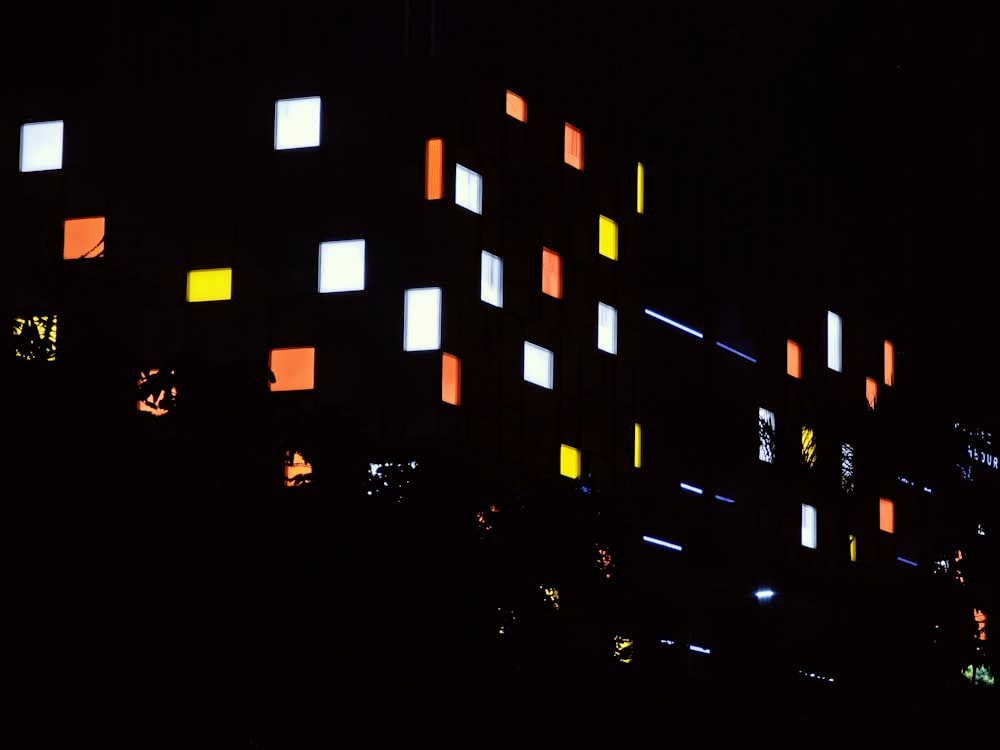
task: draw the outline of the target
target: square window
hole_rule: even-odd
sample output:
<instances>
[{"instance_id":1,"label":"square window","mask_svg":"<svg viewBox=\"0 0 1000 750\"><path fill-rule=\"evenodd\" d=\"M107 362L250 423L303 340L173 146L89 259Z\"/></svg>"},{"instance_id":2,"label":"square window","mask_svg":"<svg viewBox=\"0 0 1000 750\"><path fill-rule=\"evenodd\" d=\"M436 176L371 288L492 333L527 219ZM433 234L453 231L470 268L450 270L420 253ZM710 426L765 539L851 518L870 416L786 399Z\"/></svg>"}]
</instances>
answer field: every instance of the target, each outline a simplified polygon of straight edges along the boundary
<instances>
[{"instance_id":1,"label":"square window","mask_svg":"<svg viewBox=\"0 0 1000 750\"><path fill-rule=\"evenodd\" d=\"M461 364L460 358L454 355L446 353L442 353L442 401L456 406L460 405Z\"/></svg>"},{"instance_id":2,"label":"square window","mask_svg":"<svg viewBox=\"0 0 1000 750\"><path fill-rule=\"evenodd\" d=\"M617 354L617 313L616 308L599 302L598 307L598 331L597 338L598 348L603 351L613 354Z\"/></svg>"},{"instance_id":3,"label":"square window","mask_svg":"<svg viewBox=\"0 0 1000 750\"><path fill-rule=\"evenodd\" d=\"M827 367L837 372L842 372L842 324L840 316L828 310L827 317Z\"/></svg>"},{"instance_id":4,"label":"square window","mask_svg":"<svg viewBox=\"0 0 1000 750\"><path fill-rule=\"evenodd\" d=\"M553 370L554 356L552 351L532 343L524 341L524 380L547 389L553 389Z\"/></svg>"},{"instance_id":5,"label":"square window","mask_svg":"<svg viewBox=\"0 0 1000 750\"><path fill-rule=\"evenodd\" d=\"M439 138L431 138L426 141L425 158L425 200L437 200L443 198L443 140Z\"/></svg>"},{"instance_id":6,"label":"square window","mask_svg":"<svg viewBox=\"0 0 1000 750\"><path fill-rule=\"evenodd\" d=\"M795 378L800 379L802 375L802 361L800 344L788 338L786 348L786 370L788 375Z\"/></svg>"},{"instance_id":7,"label":"square window","mask_svg":"<svg viewBox=\"0 0 1000 750\"><path fill-rule=\"evenodd\" d=\"M760 406L758 420L759 442L759 460L768 463L774 463L775 457L775 413Z\"/></svg>"},{"instance_id":8,"label":"square window","mask_svg":"<svg viewBox=\"0 0 1000 750\"><path fill-rule=\"evenodd\" d=\"M892 534L894 533L894 504L892 500L885 498L880 498L879 505L879 530Z\"/></svg>"},{"instance_id":9,"label":"square window","mask_svg":"<svg viewBox=\"0 0 1000 750\"><path fill-rule=\"evenodd\" d=\"M320 143L321 127L321 100L319 96L276 100L275 108L274 150L283 150L318 147Z\"/></svg>"},{"instance_id":10,"label":"square window","mask_svg":"<svg viewBox=\"0 0 1000 750\"><path fill-rule=\"evenodd\" d=\"M57 314L25 317L15 317L13 327L13 331L15 346L15 357L26 360L45 361L55 361L56 357L57 323Z\"/></svg>"},{"instance_id":11,"label":"square window","mask_svg":"<svg viewBox=\"0 0 1000 750\"><path fill-rule=\"evenodd\" d=\"M543 293L558 299L562 298L562 267L561 256L548 248L543 248L542 255L542 289Z\"/></svg>"},{"instance_id":12,"label":"square window","mask_svg":"<svg viewBox=\"0 0 1000 750\"><path fill-rule=\"evenodd\" d=\"M351 240L328 241L320 244L319 267L319 292L323 293L365 290L365 240Z\"/></svg>"},{"instance_id":13,"label":"square window","mask_svg":"<svg viewBox=\"0 0 1000 750\"><path fill-rule=\"evenodd\" d=\"M502 259L486 251L481 252L481 300L498 308L503 308L503 264Z\"/></svg>"},{"instance_id":14,"label":"square window","mask_svg":"<svg viewBox=\"0 0 1000 750\"><path fill-rule=\"evenodd\" d=\"M599 254L613 260L618 260L618 230L617 223L608 217L601 215L599 218Z\"/></svg>"},{"instance_id":15,"label":"square window","mask_svg":"<svg viewBox=\"0 0 1000 750\"><path fill-rule=\"evenodd\" d=\"M565 123L564 134L564 159L565 163L579 170L583 170L583 139L581 131L568 123Z\"/></svg>"},{"instance_id":16,"label":"square window","mask_svg":"<svg viewBox=\"0 0 1000 750\"><path fill-rule=\"evenodd\" d=\"M870 410L874 410L876 406L878 397L878 383L874 378L866 378L866 398L869 411Z\"/></svg>"},{"instance_id":17,"label":"square window","mask_svg":"<svg viewBox=\"0 0 1000 750\"><path fill-rule=\"evenodd\" d=\"M527 106L525 100L518 95L508 90L506 93L506 114L521 122L527 122Z\"/></svg>"},{"instance_id":18,"label":"square window","mask_svg":"<svg viewBox=\"0 0 1000 750\"><path fill-rule=\"evenodd\" d=\"M560 475L574 479L578 479L581 475L581 462L580 451L576 448L565 444L561 444L560 449Z\"/></svg>"},{"instance_id":19,"label":"square window","mask_svg":"<svg viewBox=\"0 0 1000 750\"><path fill-rule=\"evenodd\" d=\"M440 288L416 288L406 290L404 301L404 351L421 351L436 350L440 348L441 334L441 320L442 292Z\"/></svg>"},{"instance_id":20,"label":"square window","mask_svg":"<svg viewBox=\"0 0 1000 750\"><path fill-rule=\"evenodd\" d=\"M894 386L894 345L887 340L884 343L884 384L890 386Z\"/></svg>"},{"instance_id":21,"label":"square window","mask_svg":"<svg viewBox=\"0 0 1000 750\"><path fill-rule=\"evenodd\" d=\"M64 221L64 259L80 259L101 257L104 251L105 217L90 217L86 218L68 219Z\"/></svg>"},{"instance_id":22,"label":"square window","mask_svg":"<svg viewBox=\"0 0 1000 750\"><path fill-rule=\"evenodd\" d=\"M460 164L456 164L455 181L455 198L456 204L477 214L482 214L482 176Z\"/></svg>"},{"instance_id":23,"label":"square window","mask_svg":"<svg viewBox=\"0 0 1000 750\"><path fill-rule=\"evenodd\" d=\"M802 546L812 549L817 549L817 511L815 507L807 504L801 504L801 542Z\"/></svg>"},{"instance_id":24,"label":"square window","mask_svg":"<svg viewBox=\"0 0 1000 750\"><path fill-rule=\"evenodd\" d=\"M196 302L230 300L232 287L232 268L218 268L214 269L193 270L188 273L187 284L187 302Z\"/></svg>"},{"instance_id":25,"label":"square window","mask_svg":"<svg viewBox=\"0 0 1000 750\"><path fill-rule=\"evenodd\" d=\"M21 128L20 161L20 172L28 172L58 170L62 168L64 122L60 121L54 121L24 124Z\"/></svg>"},{"instance_id":26,"label":"square window","mask_svg":"<svg viewBox=\"0 0 1000 750\"><path fill-rule=\"evenodd\" d=\"M310 390L314 389L315 347L273 348L270 353L269 366L275 377L275 382L270 384L270 391L287 391Z\"/></svg>"}]
</instances>

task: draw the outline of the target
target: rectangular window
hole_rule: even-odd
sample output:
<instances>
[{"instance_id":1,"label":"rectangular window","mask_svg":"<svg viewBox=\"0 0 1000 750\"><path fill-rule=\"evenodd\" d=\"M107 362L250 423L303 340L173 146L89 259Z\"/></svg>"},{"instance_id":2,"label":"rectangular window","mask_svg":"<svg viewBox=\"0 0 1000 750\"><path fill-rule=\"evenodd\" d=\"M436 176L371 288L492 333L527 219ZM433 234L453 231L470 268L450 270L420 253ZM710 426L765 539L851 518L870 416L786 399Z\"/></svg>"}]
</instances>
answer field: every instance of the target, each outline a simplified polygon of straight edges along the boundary
<instances>
[{"instance_id":1,"label":"rectangular window","mask_svg":"<svg viewBox=\"0 0 1000 750\"><path fill-rule=\"evenodd\" d=\"M887 340L884 343L884 384L890 386L894 386L894 345Z\"/></svg>"},{"instance_id":2,"label":"rectangular window","mask_svg":"<svg viewBox=\"0 0 1000 750\"><path fill-rule=\"evenodd\" d=\"M15 357L28 360L47 361L55 361L56 357L57 323L57 314L25 317L14 317L13 332L15 343Z\"/></svg>"},{"instance_id":3,"label":"rectangular window","mask_svg":"<svg viewBox=\"0 0 1000 750\"><path fill-rule=\"evenodd\" d=\"M19 163L21 172L28 172L58 170L62 169L64 124L62 120L45 122L27 123L21 126L20 158Z\"/></svg>"},{"instance_id":4,"label":"rectangular window","mask_svg":"<svg viewBox=\"0 0 1000 750\"><path fill-rule=\"evenodd\" d=\"M547 389L553 389L554 356L552 351L527 341L524 341L524 353L523 376L525 381L535 384Z\"/></svg>"},{"instance_id":5,"label":"rectangular window","mask_svg":"<svg viewBox=\"0 0 1000 750\"><path fill-rule=\"evenodd\" d=\"M558 299L562 298L562 267L561 256L548 248L543 248L542 255L542 289L543 293Z\"/></svg>"},{"instance_id":6,"label":"rectangular window","mask_svg":"<svg viewBox=\"0 0 1000 750\"><path fill-rule=\"evenodd\" d=\"M314 386L315 347L295 347L271 349L269 360L269 366L276 381L270 384L270 391L287 391L312 390Z\"/></svg>"},{"instance_id":7,"label":"rectangular window","mask_svg":"<svg viewBox=\"0 0 1000 750\"><path fill-rule=\"evenodd\" d=\"M618 227L616 222L603 215L599 215L599 254L613 260L618 260Z\"/></svg>"},{"instance_id":8,"label":"rectangular window","mask_svg":"<svg viewBox=\"0 0 1000 750\"><path fill-rule=\"evenodd\" d=\"M882 497L879 502L879 529L892 535L894 532L894 504L892 500Z\"/></svg>"},{"instance_id":9,"label":"rectangular window","mask_svg":"<svg viewBox=\"0 0 1000 750\"><path fill-rule=\"evenodd\" d=\"M188 273L187 280L187 302L196 302L230 300L232 292L232 268L218 268L214 269L193 270Z\"/></svg>"},{"instance_id":10,"label":"rectangular window","mask_svg":"<svg viewBox=\"0 0 1000 750\"><path fill-rule=\"evenodd\" d=\"M446 353L442 353L442 401L456 406L460 405L461 363L459 357Z\"/></svg>"},{"instance_id":11,"label":"rectangular window","mask_svg":"<svg viewBox=\"0 0 1000 750\"><path fill-rule=\"evenodd\" d=\"M101 257L104 252L105 216L84 218L68 219L64 221L64 237L63 258L69 260Z\"/></svg>"},{"instance_id":12,"label":"rectangular window","mask_svg":"<svg viewBox=\"0 0 1000 750\"><path fill-rule=\"evenodd\" d=\"M613 354L617 354L617 313L616 308L599 302L598 307L598 333L597 338L598 348L603 351Z\"/></svg>"},{"instance_id":13,"label":"rectangular window","mask_svg":"<svg viewBox=\"0 0 1000 750\"><path fill-rule=\"evenodd\" d=\"M827 367L837 372L842 372L842 324L840 316L828 310L827 317Z\"/></svg>"},{"instance_id":14,"label":"rectangular window","mask_svg":"<svg viewBox=\"0 0 1000 750\"><path fill-rule=\"evenodd\" d=\"M481 254L481 300L498 308L503 308L503 263L501 258L484 250Z\"/></svg>"},{"instance_id":15,"label":"rectangular window","mask_svg":"<svg viewBox=\"0 0 1000 750\"><path fill-rule=\"evenodd\" d=\"M801 380L802 374L802 365L801 348L798 343L788 338L786 346L786 370L788 375Z\"/></svg>"},{"instance_id":16,"label":"rectangular window","mask_svg":"<svg viewBox=\"0 0 1000 750\"><path fill-rule=\"evenodd\" d=\"M460 164L456 164L455 181L455 200L456 204L477 214L482 214L482 176L478 173L465 167Z\"/></svg>"},{"instance_id":17,"label":"rectangular window","mask_svg":"<svg viewBox=\"0 0 1000 750\"><path fill-rule=\"evenodd\" d=\"M878 382L873 378L868 377L866 380L866 398L869 411L875 409L878 397Z\"/></svg>"},{"instance_id":18,"label":"rectangular window","mask_svg":"<svg viewBox=\"0 0 1000 750\"><path fill-rule=\"evenodd\" d=\"M804 462L807 467L814 467L816 462L816 443L814 431L811 427L803 426L801 432L802 457Z\"/></svg>"},{"instance_id":19,"label":"rectangular window","mask_svg":"<svg viewBox=\"0 0 1000 750\"><path fill-rule=\"evenodd\" d=\"M426 141L425 158L425 200L437 200L443 198L443 140L439 138L431 138Z\"/></svg>"},{"instance_id":20,"label":"rectangular window","mask_svg":"<svg viewBox=\"0 0 1000 750\"><path fill-rule=\"evenodd\" d=\"M527 105L523 98L509 90L506 90L506 114L519 121L526 123L527 119Z\"/></svg>"},{"instance_id":21,"label":"rectangular window","mask_svg":"<svg viewBox=\"0 0 1000 750\"><path fill-rule=\"evenodd\" d=\"M279 150L318 147L320 143L321 123L321 97L303 97L290 99L276 100L275 108L274 149Z\"/></svg>"},{"instance_id":22,"label":"rectangular window","mask_svg":"<svg viewBox=\"0 0 1000 750\"><path fill-rule=\"evenodd\" d=\"M581 131L568 123L565 123L564 134L564 159L565 163L579 170L583 170L583 139Z\"/></svg>"},{"instance_id":23,"label":"rectangular window","mask_svg":"<svg viewBox=\"0 0 1000 750\"><path fill-rule=\"evenodd\" d=\"M804 503L801 506L801 542L802 546L812 549L817 549L817 511L815 507Z\"/></svg>"},{"instance_id":24,"label":"rectangular window","mask_svg":"<svg viewBox=\"0 0 1000 750\"><path fill-rule=\"evenodd\" d=\"M759 460L768 463L774 463L775 457L775 416L773 412L760 406L758 419L759 439Z\"/></svg>"},{"instance_id":25,"label":"rectangular window","mask_svg":"<svg viewBox=\"0 0 1000 750\"><path fill-rule=\"evenodd\" d=\"M853 492L854 488L854 449L851 444L844 442L842 446L841 475L842 490L845 492Z\"/></svg>"},{"instance_id":26,"label":"rectangular window","mask_svg":"<svg viewBox=\"0 0 1000 750\"><path fill-rule=\"evenodd\" d=\"M581 477L581 464L580 451L576 448L565 444L561 444L560 449L560 475L575 479Z\"/></svg>"},{"instance_id":27,"label":"rectangular window","mask_svg":"<svg viewBox=\"0 0 1000 750\"><path fill-rule=\"evenodd\" d=\"M285 461L285 487L301 486L312 482L312 467L310 463L305 460L301 452L295 451L287 451Z\"/></svg>"},{"instance_id":28,"label":"rectangular window","mask_svg":"<svg viewBox=\"0 0 1000 750\"><path fill-rule=\"evenodd\" d=\"M635 423L634 428L634 468L641 468L641 456L642 452L641 447L641 427L639 423Z\"/></svg>"},{"instance_id":29,"label":"rectangular window","mask_svg":"<svg viewBox=\"0 0 1000 750\"><path fill-rule=\"evenodd\" d=\"M853 534L849 534L849 554L851 562L857 562L857 537Z\"/></svg>"},{"instance_id":30,"label":"rectangular window","mask_svg":"<svg viewBox=\"0 0 1000 750\"><path fill-rule=\"evenodd\" d=\"M406 290L404 301L404 351L422 351L435 350L440 349L441 329L442 292L440 288L416 288Z\"/></svg>"},{"instance_id":31,"label":"rectangular window","mask_svg":"<svg viewBox=\"0 0 1000 750\"><path fill-rule=\"evenodd\" d=\"M637 164L636 197L637 195L636 209L638 214L644 214L644 166L640 161Z\"/></svg>"},{"instance_id":32,"label":"rectangular window","mask_svg":"<svg viewBox=\"0 0 1000 750\"><path fill-rule=\"evenodd\" d=\"M365 290L365 240L358 240L344 240L324 242L320 244L319 263L319 293L325 293L355 291Z\"/></svg>"}]
</instances>

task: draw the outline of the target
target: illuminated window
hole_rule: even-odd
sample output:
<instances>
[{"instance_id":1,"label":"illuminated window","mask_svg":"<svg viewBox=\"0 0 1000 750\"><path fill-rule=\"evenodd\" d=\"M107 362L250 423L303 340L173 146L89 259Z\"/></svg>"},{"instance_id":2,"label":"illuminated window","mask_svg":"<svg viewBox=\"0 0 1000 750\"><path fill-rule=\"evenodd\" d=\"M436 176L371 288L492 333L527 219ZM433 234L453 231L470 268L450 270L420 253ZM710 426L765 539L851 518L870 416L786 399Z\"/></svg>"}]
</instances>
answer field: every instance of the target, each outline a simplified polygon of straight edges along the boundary
<instances>
[{"instance_id":1,"label":"illuminated window","mask_svg":"<svg viewBox=\"0 0 1000 750\"><path fill-rule=\"evenodd\" d=\"M324 242L320 244L319 263L319 293L325 293L365 290L365 240L357 240L344 240Z\"/></svg>"},{"instance_id":2,"label":"illuminated window","mask_svg":"<svg viewBox=\"0 0 1000 750\"><path fill-rule=\"evenodd\" d=\"M887 340L884 343L884 382L886 386L894 386L894 345Z\"/></svg>"},{"instance_id":3,"label":"illuminated window","mask_svg":"<svg viewBox=\"0 0 1000 750\"><path fill-rule=\"evenodd\" d=\"M138 391L137 410L157 417L165 415L176 404L177 390L175 383L176 371L162 372L155 368L145 372L140 372L137 384Z\"/></svg>"},{"instance_id":4,"label":"illuminated window","mask_svg":"<svg viewBox=\"0 0 1000 750\"><path fill-rule=\"evenodd\" d=\"M786 358L787 362L786 369L788 375L795 378L800 379L802 375L802 363L801 348L798 343L788 338L786 346Z\"/></svg>"},{"instance_id":5,"label":"illuminated window","mask_svg":"<svg viewBox=\"0 0 1000 750\"><path fill-rule=\"evenodd\" d=\"M849 534L849 554L851 562L857 562L857 537L853 534Z\"/></svg>"},{"instance_id":6,"label":"illuminated window","mask_svg":"<svg viewBox=\"0 0 1000 750\"><path fill-rule=\"evenodd\" d=\"M431 138L426 141L425 160L425 200L435 200L443 198L443 140L439 138Z\"/></svg>"},{"instance_id":7,"label":"illuminated window","mask_svg":"<svg viewBox=\"0 0 1000 750\"><path fill-rule=\"evenodd\" d=\"M760 406L758 419L759 441L759 460L769 463L774 463L775 457L775 416L773 412Z\"/></svg>"},{"instance_id":8,"label":"illuminated window","mask_svg":"<svg viewBox=\"0 0 1000 750\"><path fill-rule=\"evenodd\" d=\"M880 498L879 505L879 526L880 530L891 534L894 533L894 504L892 500L885 498Z\"/></svg>"},{"instance_id":9,"label":"illuminated window","mask_svg":"<svg viewBox=\"0 0 1000 750\"><path fill-rule=\"evenodd\" d=\"M456 163L455 182L455 203L477 214L482 214L482 175Z\"/></svg>"},{"instance_id":10,"label":"illuminated window","mask_svg":"<svg viewBox=\"0 0 1000 750\"><path fill-rule=\"evenodd\" d=\"M618 227L616 222L606 216L600 215L599 220L599 254L614 260L618 260Z\"/></svg>"},{"instance_id":11,"label":"illuminated window","mask_svg":"<svg viewBox=\"0 0 1000 750\"><path fill-rule=\"evenodd\" d=\"M579 170L583 170L583 136L579 129L566 122L564 132L564 162Z\"/></svg>"},{"instance_id":12,"label":"illuminated window","mask_svg":"<svg viewBox=\"0 0 1000 750\"><path fill-rule=\"evenodd\" d=\"M578 479L581 475L581 462L580 451L576 448L565 444L561 444L560 449L560 475L574 479Z\"/></svg>"},{"instance_id":13,"label":"illuminated window","mask_svg":"<svg viewBox=\"0 0 1000 750\"><path fill-rule=\"evenodd\" d=\"M189 272L187 278L187 302L193 302L231 300L232 284L232 268L219 268L214 269L194 270Z\"/></svg>"},{"instance_id":14,"label":"illuminated window","mask_svg":"<svg viewBox=\"0 0 1000 750\"><path fill-rule=\"evenodd\" d=\"M641 468L641 427L639 423L635 423L634 428L634 468Z\"/></svg>"},{"instance_id":15,"label":"illuminated window","mask_svg":"<svg viewBox=\"0 0 1000 750\"><path fill-rule=\"evenodd\" d=\"M503 262L501 258L484 250L481 254L481 300L498 308L503 308Z\"/></svg>"},{"instance_id":16,"label":"illuminated window","mask_svg":"<svg viewBox=\"0 0 1000 750\"><path fill-rule=\"evenodd\" d=\"M617 354L617 313L616 308L599 302L598 307L598 334L597 336L598 348L603 351L613 354Z\"/></svg>"},{"instance_id":17,"label":"illuminated window","mask_svg":"<svg viewBox=\"0 0 1000 750\"><path fill-rule=\"evenodd\" d=\"M524 357L523 376L526 381L540 386L547 389L553 389L553 365L554 359L553 352L541 346L525 341L524 346Z\"/></svg>"},{"instance_id":18,"label":"illuminated window","mask_svg":"<svg viewBox=\"0 0 1000 750\"><path fill-rule=\"evenodd\" d=\"M442 401L456 406L460 404L461 366L460 358L454 355L442 352Z\"/></svg>"},{"instance_id":19,"label":"illuminated window","mask_svg":"<svg viewBox=\"0 0 1000 750\"><path fill-rule=\"evenodd\" d=\"M440 349L442 293L440 288L414 288L405 291L404 312L404 351L419 351Z\"/></svg>"},{"instance_id":20,"label":"illuminated window","mask_svg":"<svg viewBox=\"0 0 1000 750\"><path fill-rule=\"evenodd\" d=\"M543 248L542 255L542 290L544 294L560 299L562 296L562 267L561 256L548 248Z\"/></svg>"},{"instance_id":21,"label":"illuminated window","mask_svg":"<svg viewBox=\"0 0 1000 750\"><path fill-rule=\"evenodd\" d=\"M801 542L802 546L812 549L816 549L817 545L817 512L815 507L807 504L801 504Z\"/></svg>"},{"instance_id":22,"label":"illuminated window","mask_svg":"<svg viewBox=\"0 0 1000 750\"><path fill-rule=\"evenodd\" d=\"M287 451L285 459L285 466L284 483L286 487L299 486L312 483L312 465L306 461L301 453L297 451Z\"/></svg>"},{"instance_id":23,"label":"illuminated window","mask_svg":"<svg viewBox=\"0 0 1000 750\"><path fill-rule=\"evenodd\" d=\"M849 443L842 443L841 468L841 478L842 488L844 492L852 492L854 489L854 475L855 471L854 462L854 447Z\"/></svg>"},{"instance_id":24,"label":"illuminated window","mask_svg":"<svg viewBox=\"0 0 1000 750\"><path fill-rule=\"evenodd\" d=\"M315 347L273 348L270 353L269 366L274 375L275 381L270 384L270 391L287 391L310 390L314 389Z\"/></svg>"},{"instance_id":25,"label":"illuminated window","mask_svg":"<svg viewBox=\"0 0 1000 750\"><path fill-rule=\"evenodd\" d=\"M521 122L527 122L527 106L525 100L518 95L508 90L506 93L506 114Z\"/></svg>"},{"instance_id":26,"label":"illuminated window","mask_svg":"<svg viewBox=\"0 0 1000 750\"><path fill-rule=\"evenodd\" d=\"M43 316L18 317L14 318L13 331L15 343L15 356L20 359L42 361L55 361L56 355L57 323L57 315L41 315Z\"/></svg>"},{"instance_id":27,"label":"illuminated window","mask_svg":"<svg viewBox=\"0 0 1000 750\"><path fill-rule=\"evenodd\" d=\"M321 103L320 97L303 97L297 98L276 100L275 108L274 149L281 150L317 147L320 145Z\"/></svg>"},{"instance_id":28,"label":"illuminated window","mask_svg":"<svg viewBox=\"0 0 1000 750\"><path fill-rule=\"evenodd\" d=\"M801 432L802 457L807 467L811 467L815 466L816 460L816 444L814 430L806 426L803 426Z\"/></svg>"},{"instance_id":29,"label":"illuminated window","mask_svg":"<svg viewBox=\"0 0 1000 750\"><path fill-rule=\"evenodd\" d=\"M878 383L874 378L866 378L866 398L869 411L870 410L874 410L878 399Z\"/></svg>"},{"instance_id":30,"label":"illuminated window","mask_svg":"<svg viewBox=\"0 0 1000 750\"><path fill-rule=\"evenodd\" d=\"M556 610L559 610L559 592L558 588L546 586L543 585L539 587L542 592L545 602L551 606Z\"/></svg>"},{"instance_id":31,"label":"illuminated window","mask_svg":"<svg viewBox=\"0 0 1000 750\"><path fill-rule=\"evenodd\" d=\"M101 257L104 251L105 217L89 217L87 218L67 219L64 223L64 237L63 258L68 260Z\"/></svg>"},{"instance_id":32,"label":"illuminated window","mask_svg":"<svg viewBox=\"0 0 1000 750\"><path fill-rule=\"evenodd\" d=\"M20 172L28 172L58 170L62 168L64 122L60 121L54 121L24 124L21 128L20 159Z\"/></svg>"},{"instance_id":33,"label":"illuminated window","mask_svg":"<svg viewBox=\"0 0 1000 750\"><path fill-rule=\"evenodd\" d=\"M828 368L838 372L842 372L842 324L840 316L828 310L827 317L827 364Z\"/></svg>"},{"instance_id":34,"label":"illuminated window","mask_svg":"<svg viewBox=\"0 0 1000 750\"><path fill-rule=\"evenodd\" d=\"M615 635L613 640L614 646L614 658L621 663L628 664L632 662L634 657L634 639L619 635Z\"/></svg>"},{"instance_id":35,"label":"illuminated window","mask_svg":"<svg viewBox=\"0 0 1000 750\"><path fill-rule=\"evenodd\" d=\"M636 191L637 198L636 209L638 214L644 214L644 166L640 161L637 165L637 193Z\"/></svg>"}]
</instances>

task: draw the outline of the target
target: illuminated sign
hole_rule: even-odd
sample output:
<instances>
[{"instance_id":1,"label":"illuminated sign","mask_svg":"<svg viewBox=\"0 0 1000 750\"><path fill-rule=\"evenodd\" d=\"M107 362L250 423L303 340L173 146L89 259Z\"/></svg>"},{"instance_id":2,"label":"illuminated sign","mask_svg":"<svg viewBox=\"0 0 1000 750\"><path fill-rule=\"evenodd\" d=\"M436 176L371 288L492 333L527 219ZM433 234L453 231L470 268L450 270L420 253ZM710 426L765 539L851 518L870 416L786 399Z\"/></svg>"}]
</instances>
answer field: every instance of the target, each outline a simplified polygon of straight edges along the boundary
<instances>
[{"instance_id":1,"label":"illuminated sign","mask_svg":"<svg viewBox=\"0 0 1000 750\"><path fill-rule=\"evenodd\" d=\"M974 428L956 422L954 426L963 434L967 460L958 464L962 478L973 482L973 467L981 466L1000 471L1000 455L992 445L992 434L986 430Z\"/></svg>"}]
</instances>

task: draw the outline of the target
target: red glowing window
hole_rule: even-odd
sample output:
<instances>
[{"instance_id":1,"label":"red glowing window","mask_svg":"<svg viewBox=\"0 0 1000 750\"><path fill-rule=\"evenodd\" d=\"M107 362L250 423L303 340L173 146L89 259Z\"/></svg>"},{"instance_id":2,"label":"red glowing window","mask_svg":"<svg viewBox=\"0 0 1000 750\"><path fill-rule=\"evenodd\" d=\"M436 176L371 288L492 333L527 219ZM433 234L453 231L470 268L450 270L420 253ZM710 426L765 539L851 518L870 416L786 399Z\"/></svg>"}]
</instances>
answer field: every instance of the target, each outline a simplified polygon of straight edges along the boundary
<instances>
[{"instance_id":1,"label":"red glowing window","mask_svg":"<svg viewBox=\"0 0 1000 750\"><path fill-rule=\"evenodd\" d=\"M270 384L270 390L277 391L311 390L314 386L315 347L298 347L296 348L281 348L271 350L269 366L275 377L275 382Z\"/></svg>"},{"instance_id":2,"label":"red glowing window","mask_svg":"<svg viewBox=\"0 0 1000 750\"><path fill-rule=\"evenodd\" d=\"M565 123L564 138L564 162L579 170L583 170L583 137L581 131L568 123Z\"/></svg>"},{"instance_id":3,"label":"red glowing window","mask_svg":"<svg viewBox=\"0 0 1000 750\"><path fill-rule=\"evenodd\" d=\"M443 198L443 140L439 138L431 138L426 141L425 166L425 200L435 200Z\"/></svg>"}]
</instances>

